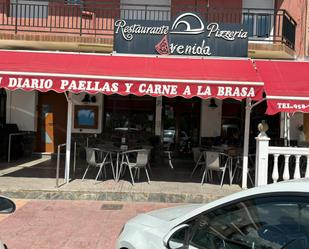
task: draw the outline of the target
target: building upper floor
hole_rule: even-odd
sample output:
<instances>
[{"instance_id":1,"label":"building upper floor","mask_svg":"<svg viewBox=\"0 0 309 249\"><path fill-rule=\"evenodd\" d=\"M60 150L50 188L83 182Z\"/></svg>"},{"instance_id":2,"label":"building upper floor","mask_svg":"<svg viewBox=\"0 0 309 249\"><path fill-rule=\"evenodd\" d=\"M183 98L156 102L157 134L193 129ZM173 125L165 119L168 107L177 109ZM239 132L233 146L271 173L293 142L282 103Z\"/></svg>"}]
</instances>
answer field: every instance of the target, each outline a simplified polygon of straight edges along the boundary
<instances>
[{"instance_id":1,"label":"building upper floor","mask_svg":"<svg viewBox=\"0 0 309 249\"><path fill-rule=\"evenodd\" d=\"M0 48L54 50L90 52L113 52L115 21L119 19L132 20L167 21L173 20L179 13L192 12L196 13L207 22L213 22L243 25L243 29L247 31L249 37L248 56L254 58L268 58L289 59L302 58L307 55L307 0L147 0L112 0L108 1L80 0L0 0Z\"/></svg>"}]
</instances>

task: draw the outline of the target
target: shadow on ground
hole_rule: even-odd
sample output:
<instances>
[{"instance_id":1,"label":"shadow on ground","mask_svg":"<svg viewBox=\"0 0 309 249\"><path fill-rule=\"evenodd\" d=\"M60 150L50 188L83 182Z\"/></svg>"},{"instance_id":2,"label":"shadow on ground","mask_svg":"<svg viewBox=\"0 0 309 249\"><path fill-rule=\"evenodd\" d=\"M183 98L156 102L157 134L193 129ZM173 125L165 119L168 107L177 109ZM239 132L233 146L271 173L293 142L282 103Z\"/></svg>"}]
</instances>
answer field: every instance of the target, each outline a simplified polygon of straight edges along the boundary
<instances>
[{"instance_id":1,"label":"shadow on ground","mask_svg":"<svg viewBox=\"0 0 309 249\"><path fill-rule=\"evenodd\" d=\"M201 166L197 169L191 178L191 174L195 164L192 159L186 159L183 158L179 159L173 159L173 170L169 165L167 159L161 159L156 162L152 161L151 164L151 170L149 170L149 174L151 182L174 182L197 183L201 183L204 168ZM4 162L0 162L0 177L8 177L39 178L56 178L57 160L53 158L41 158L34 157L30 158L20 159L10 163ZM70 170L71 172L70 176L72 180L81 179L86 169L86 161L82 159L78 159L75 168L72 166ZM102 174L97 181L105 181L113 178L111 167L107 166L106 169L106 179ZM98 172L98 168L90 167L85 179L95 179ZM220 185L221 173L213 174L213 179L208 179L207 182L218 185ZM135 179L135 183L142 182L146 182L147 180L145 172L142 168L139 179ZM59 169L59 174L60 178L64 178L64 158L62 158ZM121 176L120 180L131 182L129 171L125 170L124 174ZM226 173L224 181L225 184L229 184L228 173ZM236 177L235 180L240 181L240 177Z\"/></svg>"}]
</instances>

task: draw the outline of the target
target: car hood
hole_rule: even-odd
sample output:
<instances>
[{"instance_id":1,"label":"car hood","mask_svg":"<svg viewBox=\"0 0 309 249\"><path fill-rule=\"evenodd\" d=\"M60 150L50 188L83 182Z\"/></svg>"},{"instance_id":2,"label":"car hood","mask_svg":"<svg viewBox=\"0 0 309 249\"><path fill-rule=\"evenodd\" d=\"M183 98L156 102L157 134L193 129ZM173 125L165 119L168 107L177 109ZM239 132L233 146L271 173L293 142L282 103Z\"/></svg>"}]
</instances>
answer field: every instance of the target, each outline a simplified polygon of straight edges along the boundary
<instances>
[{"instance_id":1,"label":"car hood","mask_svg":"<svg viewBox=\"0 0 309 249\"><path fill-rule=\"evenodd\" d=\"M168 208L161 209L142 214L139 215L132 219L130 222L141 225L145 227L151 228L162 227L160 228L166 227L168 230L169 224L170 222L188 213L193 210L198 208L202 206L204 204L189 204L191 205L186 205Z\"/></svg>"},{"instance_id":2,"label":"car hood","mask_svg":"<svg viewBox=\"0 0 309 249\"><path fill-rule=\"evenodd\" d=\"M175 207L161 209L149 212L146 214L152 216L165 221L171 221L183 215L188 213L193 210L202 206L204 204L192 204L188 205L184 205Z\"/></svg>"}]
</instances>

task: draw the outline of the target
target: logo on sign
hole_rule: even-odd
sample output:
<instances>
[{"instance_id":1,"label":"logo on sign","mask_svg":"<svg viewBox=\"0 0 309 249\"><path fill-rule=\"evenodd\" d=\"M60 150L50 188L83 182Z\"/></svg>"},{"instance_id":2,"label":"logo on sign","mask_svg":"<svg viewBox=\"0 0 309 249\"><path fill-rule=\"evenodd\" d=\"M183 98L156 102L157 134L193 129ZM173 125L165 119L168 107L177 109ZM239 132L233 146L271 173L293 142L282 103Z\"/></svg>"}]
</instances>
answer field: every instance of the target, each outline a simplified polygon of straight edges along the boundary
<instances>
[{"instance_id":1,"label":"logo on sign","mask_svg":"<svg viewBox=\"0 0 309 249\"><path fill-rule=\"evenodd\" d=\"M192 13L185 13L177 17L172 26L170 33L173 34L200 34L204 32L204 24L202 21L196 14ZM184 20L188 17L193 17L194 21L195 19L199 26L200 27L194 28L192 27L191 23L188 22L190 21ZM180 26L185 26L185 29L182 31L177 31L177 28Z\"/></svg>"},{"instance_id":2,"label":"logo on sign","mask_svg":"<svg viewBox=\"0 0 309 249\"><path fill-rule=\"evenodd\" d=\"M163 55L167 55L170 54L169 43L167 37L167 35L165 35L161 41L155 46L155 48L158 53L159 54Z\"/></svg>"}]
</instances>

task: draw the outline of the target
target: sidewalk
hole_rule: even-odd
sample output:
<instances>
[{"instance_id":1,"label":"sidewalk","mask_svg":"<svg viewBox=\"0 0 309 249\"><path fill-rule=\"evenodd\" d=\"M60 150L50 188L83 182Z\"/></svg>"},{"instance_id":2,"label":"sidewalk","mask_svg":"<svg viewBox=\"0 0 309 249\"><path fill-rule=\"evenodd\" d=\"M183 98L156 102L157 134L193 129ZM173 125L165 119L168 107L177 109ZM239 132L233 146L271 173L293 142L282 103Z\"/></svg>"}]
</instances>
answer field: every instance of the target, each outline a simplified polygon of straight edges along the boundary
<instances>
[{"instance_id":1,"label":"sidewalk","mask_svg":"<svg viewBox=\"0 0 309 249\"><path fill-rule=\"evenodd\" d=\"M74 179L68 184L63 184L63 179L60 180L61 187L56 188L56 161L48 158L32 158L34 159L20 160L10 164L4 163L0 163L0 194L19 199L42 199L83 200L131 201L136 202L159 202L182 203L193 203L208 202L241 190L240 186L235 184L232 185L224 184L222 190L218 182L204 184L200 185L201 175L200 171L192 178L189 177L192 169L192 165L181 165L181 167L176 165L174 171L165 165L152 165L152 171L150 175L151 183L148 184L143 172L141 172L141 179L133 186L128 175L123 179L118 182L113 181L110 171L106 180L99 179L96 183L94 179L98 169L91 170L83 183L81 180L85 167L84 162L80 162L77 166ZM59 174L63 177L63 168Z\"/></svg>"},{"instance_id":2,"label":"sidewalk","mask_svg":"<svg viewBox=\"0 0 309 249\"><path fill-rule=\"evenodd\" d=\"M169 203L139 203L95 201L67 201L59 200L55 201L37 200L28 201L24 200L14 200L17 204L17 211L10 215L0 217L0 239L7 244L9 249L114 249L116 240L123 225L131 218L140 213L148 212L152 210L177 205Z\"/></svg>"}]
</instances>

